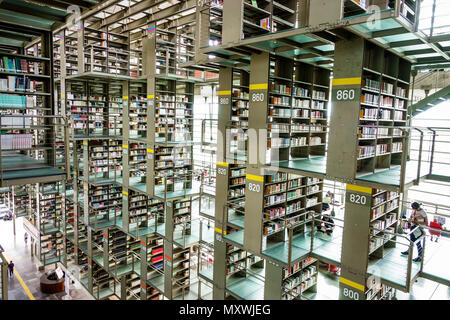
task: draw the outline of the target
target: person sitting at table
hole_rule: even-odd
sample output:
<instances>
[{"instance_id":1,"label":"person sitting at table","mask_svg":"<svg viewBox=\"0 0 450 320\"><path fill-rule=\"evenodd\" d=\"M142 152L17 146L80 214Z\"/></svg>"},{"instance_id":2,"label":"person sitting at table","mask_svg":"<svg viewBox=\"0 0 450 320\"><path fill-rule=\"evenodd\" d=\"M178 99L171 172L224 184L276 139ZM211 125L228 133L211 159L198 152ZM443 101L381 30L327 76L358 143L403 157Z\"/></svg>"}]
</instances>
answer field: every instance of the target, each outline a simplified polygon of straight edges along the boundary
<instances>
[{"instance_id":1,"label":"person sitting at table","mask_svg":"<svg viewBox=\"0 0 450 320\"><path fill-rule=\"evenodd\" d=\"M317 232L319 232L326 233L329 237L333 233L334 225L334 221L329 214L323 214L321 219L322 221L318 227L317 225Z\"/></svg>"}]
</instances>

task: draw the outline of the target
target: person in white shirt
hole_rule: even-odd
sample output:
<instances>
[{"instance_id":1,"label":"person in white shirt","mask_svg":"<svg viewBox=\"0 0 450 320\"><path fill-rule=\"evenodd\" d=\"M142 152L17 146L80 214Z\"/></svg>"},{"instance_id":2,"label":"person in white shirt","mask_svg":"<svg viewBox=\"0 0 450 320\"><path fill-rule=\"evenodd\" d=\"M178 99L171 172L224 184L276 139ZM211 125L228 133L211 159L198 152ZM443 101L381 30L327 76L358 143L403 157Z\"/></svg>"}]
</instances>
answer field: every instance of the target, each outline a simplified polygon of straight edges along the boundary
<instances>
[{"instance_id":1,"label":"person in white shirt","mask_svg":"<svg viewBox=\"0 0 450 320\"><path fill-rule=\"evenodd\" d=\"M411 241L415 242L419 238L423 236L424 234L423 230L419 227L422 225L428 226L428 221L427 214L418 202L414 202L410 205L414 211L409 220L410 226L410 232L411 230L410 237ZM420 262L423 256L423 250L421 242L422 240L416 242L416 244L418 251L418 257L412 260L415 262ZM408 255L408 249L402 253L404 255Z\"/></svg>"}]
</instances>

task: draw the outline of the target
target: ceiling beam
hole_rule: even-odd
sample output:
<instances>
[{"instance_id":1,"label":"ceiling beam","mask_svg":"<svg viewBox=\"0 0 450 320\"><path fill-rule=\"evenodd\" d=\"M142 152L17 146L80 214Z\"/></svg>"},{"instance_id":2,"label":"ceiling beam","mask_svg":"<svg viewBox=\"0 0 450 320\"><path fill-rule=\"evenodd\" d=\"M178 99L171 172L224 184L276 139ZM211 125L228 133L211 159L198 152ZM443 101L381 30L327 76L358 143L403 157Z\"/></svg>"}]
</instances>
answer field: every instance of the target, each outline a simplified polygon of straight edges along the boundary
<instances>
[{"instance_id":1,"label":"ceiling beam","mask_svg":"<svg viewBox=\"0 0 450 320\"><path fill-rule=\"evenodd\" d=\"M65 22L65 18L64 13L66 12L62 12L63 15L58 15L49 13L42 10L43 9L40 10L34 7L32 8L18 4L16 4L1 2L0 4L0 8L3 9L21 14L28 13L32 12L34 16L47 20L54 21Z\"/></svg>"},{"instance_id":2,"label":"ceiling beam","mask_svg":"<svg viewBox=\"0 0 450 320\"><path fill-rule=\"evenodd\" d=\"M313 46L308 47L302 46L302 44L289 39L277 39L278 42L288 45L293 46L299 49L301 49L309 53L313 54L317 56L323 56L323 52L312 47Z\"/></svg>"},{"instance_id":3,"label":"ceiling beam","mask_svg":"<svg viewBox=\"0 0 450 320\"><path fill-rule=\"evenodd\" d=\"M408 56L411 55L419 55L424 54L435 53L436 51L430 48L426 49L422 49L414 50L404 51L402 52L403 54Z\"/></svg>"},{"instance_id":4,"label":"ceiling beam","mask_svg":"<svg viewBox=\"0 0 450 320\"><path fill-rule=\"evenodd\" d=\"M330 29L332 30L323 31L332 35L333 34L337 36L339 38L343 40L349 40L354 38L356 36L351 32L350 32L345 29Z\"/></svg>"},{"instance_id":5,"label":"ceiling beam","mask_svg":"<svg viewBox=\"0 0 450 320\"><path fill-rule=\"evenodd\" d=\"M428 39L427 40L432 43L434 43L444 41L450 41L450 34L449 33L445 34L436 36L428 37Z\"/></svg>"},{"instance_id":6,"label":"ceiling beam","mask_svg":"<svg viewBox=\"0 0 450 320\"><path fill-rule=\"evenodd\" d=\"M128 8L128 7L121 10L100 21L93 24L91 28L98 29L103 27L108 26L122 19L130 17L136 14L147 10L151 8L164 2L164 0L145 0L137 3Z\"/></svg>"},{"instance_id":7,"label":"ceiling beam","mask_svg":"<svg viewBox=\"0 0 450 320\"><path fill-rule=\"evenodd\" d=\"M4 30L0 30L0 37L3 37L12 39L22 41L31 41L32 39L32 35L26 36L28 35L22 34L24 33L20 34L5 32Z\"/></svg>"},{"instance_id":8,"label":"ceiling beam","mask_svg":"<svg viewBox=\"0 0 450 320\"><path fill-rule=\"evenodd\" d=\"M450 69L450 63L445 63L441 64L431 64L417 65L413 65L413 69L418 70L428 70L428 69L432 70L449 69Z\"/></svg>"},{"instance_id":9,"label":"ceiling beam","mask_svg":"<svg viewBox=\"0 0 450 320\"><path fill-rule=\"evenodd\" d=\"M58 9L66 11L68 6L56 0L24 0L25 2L33 4L36 4L47 7L52 8Z\"/></svg>"},{"instance_id":10,"label":"ceiling beam","mask_svg":"<svg viewBox=\"0 0 450 320\"><path fill-rule=\"evenodd\" d=\"M195 22L196 17L196 13L195 12L191 14L190 14L174 19L167 23L161 25L162 28L165 29L169 29L169 28L182 26L190 23Z\"/></svg>"},{"instance_id":11,"label":"ceiling beam","mask_svg":"<svg viewBox=\"0 0 450 320\"><path fill-rule=\"evenodd\" d=\"M99 4L88 10L82 13L80 18L81 20L86 19L92 16L105 9L110 7L115 4L123 0L104 0ZM53 30L54 32L58 32L62 30L67 27L67 23L57 27Z\"/></svg>"},{"instance_id":12,"label":"ceiling beam","mask_svg":"<svg viewBox=\"0 0 450 320\"><path fill-rule=\"evenodd\" d=\"M327 43L322 41L311 41L313 42L309 42L300 44L292 45L288 45L276 48L275 50L274 48L274 52L278 53L300 49L308 48L313 47L324 45L328 44Z\"/></svg>"},{"instance_id":13,"label":"ceiling beam","mask_svg":"<svg viewBox=\"0 0 450 320\"><path fill-rule=\"evenodd\" d=\"M420 40L421 39L416 39L412 40L409 40L393 42L392 42L387 45L391 48L402 47L407 46L420 45L425 43Z\"/></svg>"},{"instance_id":14,"label":"ceiling beam","mask_svg":"<svg viewBox=\"0 0 450 320\"><path fill-rule=\"evenodd\" d=\"M66 4L66 7L73 5L81 7L85 9L87 9L91 7L92 5L92 3L89 3L83 0L54 0L63 4Z\"/></svg>"},{"instance_id":15,"label":"ceiling beam","mask_svg":"<svg viewBox=\"0 0 450 320\"><path fill-rule=\"evenodd\" d=\"M324 39L332 43L337 43L335 42L339 40L339 38L325 31L322 31L318 32L313 32L311 35L315 36L321 38L316 40L319 40Z\"/></svg>"},{"instance_id":16,"label":"ceiling beam","mask_svg":"<svg viewBox=\"0 0 450 320\"><path fill-rule=\"evenodd\" d=\"M154 14L150 14L144 17L122 26L109 31L119 33L123 31L130 31L154 22L165 19L178 13L184 11L194 8L197 1L193 0L188 0L177 4L158 11Z\"/></svg>"},{"instance_id":17,"label":"ceiling beam","mask_svg":"<svg viewBox=\"0 0 450 320\"><path fill-rule=\"evenodd\" d=\"M36 28L30 28L26 26L20 25L13 25L6 22L0 22L0 30L7 31L17 32L18 33L31 35L36 36L42 36L42 31L37 30Z\"/></svg>"},{"instance_id":18,"label":"ceiling beam","mask_svg":"<svg viewBox=\"0 0 450 320\"><path fill-rule=\"evenodd\" d=\"M318 65L330 64L334 63L334 60L328 59L330 60L325 60L314 62Z\"/></svg>"},{"instance_id":19,"label":"ceiling beam","mask_svg":"<svg viewBox=\"0 0 450 320\"><path fill-rule=\"evenodd\" d=\"M446 62L448 61L441 56L436 56L438 57L433 57L421 58L417 59L417 64L432 63L441 63Z\"/></svg>"},{"instance_id":20,"label":"ceiling beam","mask_svg":"<svg viewBox=\"0 0 450 320\"><path fill-rule=\"evenodd\" d=\"M371 38L377 38L395 35L407 33L409 32L403 27L399 27L399 28L390 29L371 32Z\"/></svg>"}]
</instances>

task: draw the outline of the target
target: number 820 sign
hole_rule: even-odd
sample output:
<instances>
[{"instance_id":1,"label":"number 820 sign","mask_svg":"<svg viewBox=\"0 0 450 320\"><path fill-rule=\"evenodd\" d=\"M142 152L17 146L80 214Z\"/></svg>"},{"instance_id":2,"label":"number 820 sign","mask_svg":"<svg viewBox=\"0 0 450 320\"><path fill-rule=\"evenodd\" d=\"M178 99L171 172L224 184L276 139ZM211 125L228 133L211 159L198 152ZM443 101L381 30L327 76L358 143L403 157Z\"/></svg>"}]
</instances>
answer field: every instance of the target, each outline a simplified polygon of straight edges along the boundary
<instances>
[{"instance_id":1,"label":"number 820 sign","mask_svg":"<svg viewBox=\"0 0 450 320\"><path fill-rule=\"evenodd\" d=\"M368 195L360 194L347 191L346 194L346 201L353 204L364 206L371 206L371 198L368 197Z\"/></svg>"}]
</instances>

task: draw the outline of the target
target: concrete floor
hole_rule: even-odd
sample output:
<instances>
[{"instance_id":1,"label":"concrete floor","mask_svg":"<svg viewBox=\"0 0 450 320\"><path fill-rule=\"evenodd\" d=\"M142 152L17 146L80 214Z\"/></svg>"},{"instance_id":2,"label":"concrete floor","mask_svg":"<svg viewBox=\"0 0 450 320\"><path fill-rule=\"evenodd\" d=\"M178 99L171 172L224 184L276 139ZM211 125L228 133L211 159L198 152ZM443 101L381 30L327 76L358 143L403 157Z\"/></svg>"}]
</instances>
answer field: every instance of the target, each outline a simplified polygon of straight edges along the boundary
<instances>
[{"instance_id":1,"label":"concrete floor","mask_svg":"<svg viewBox=\"0 0 450 320\"><path fill-rule=\"evenodd\" d=\"M37 300L60 300L67 299L65 292L54 294L45 294L40 291L40 285L39 278L47 271L55 269L55 265L46 266L45 270L41 271L38 268L39 262L37 258L31 256L31 251L30 240L29 238L27 247L24 242L24 232L22 218L16 218L16 237L13 233L13 221L8 221L0 220L0 244L4 248L6 257L14 262L16 271L17 271L33 297ZM29 300L30 298L27 294L16 275L8 280L8 300ZM79 283L71 284L70 291L70 298L74 300L93 300L92 297Z\"/></svg>"}]
</instances>

